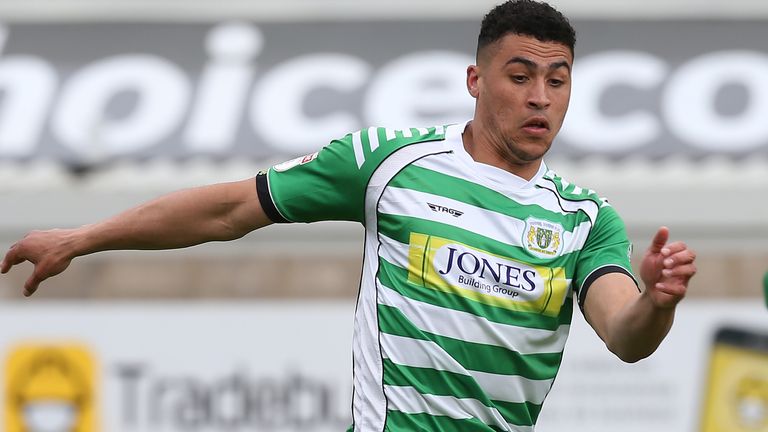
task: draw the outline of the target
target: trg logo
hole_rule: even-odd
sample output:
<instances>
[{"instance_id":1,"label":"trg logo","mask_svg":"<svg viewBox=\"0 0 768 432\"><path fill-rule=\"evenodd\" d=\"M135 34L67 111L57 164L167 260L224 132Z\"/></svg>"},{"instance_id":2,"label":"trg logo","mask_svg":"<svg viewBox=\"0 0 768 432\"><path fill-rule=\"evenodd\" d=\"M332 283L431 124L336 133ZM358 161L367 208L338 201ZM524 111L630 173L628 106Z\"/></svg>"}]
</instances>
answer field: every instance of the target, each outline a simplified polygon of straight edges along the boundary
<instances>
[{"instance_id":1,"label":"trg logo","mask_svg":"<svg viewBox=\"0 0 768 432\"><path fill-rule=\"evenodd\" d=\"M447 213L455 217L459 217L463 215L465 213L464 212L447 207L438 205L437 204L427 203L431 210L435 212L442 213Z\"/></svg>"}]
</instances>

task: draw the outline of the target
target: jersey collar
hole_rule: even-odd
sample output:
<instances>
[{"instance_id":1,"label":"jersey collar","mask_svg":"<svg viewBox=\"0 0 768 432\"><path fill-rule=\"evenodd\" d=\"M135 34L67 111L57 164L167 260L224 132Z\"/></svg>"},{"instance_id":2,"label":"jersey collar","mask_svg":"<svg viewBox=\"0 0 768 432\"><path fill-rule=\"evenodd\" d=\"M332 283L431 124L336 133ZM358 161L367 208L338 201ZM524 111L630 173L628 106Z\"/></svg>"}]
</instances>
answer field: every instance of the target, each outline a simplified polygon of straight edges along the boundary
<instances>
[{"instance_id":1,"label":"jersey collar","mask_svg":"<svg viewBox=\"0 0 768 432\"><path fill-rule=\"evenodd\" d=\"M509 190L531 189L544 176L548 170L543 160L536 174L529 181L500 168L487 164L478 162L474 160L464 147L462 139L462 135L466 127L470 120L465 122L448 126L446 130L446 144L453 152L456 156L458 161L469 169L469 173L474 176L485 180L492 185L496 189Z\"/></svg>"}]
</instances>

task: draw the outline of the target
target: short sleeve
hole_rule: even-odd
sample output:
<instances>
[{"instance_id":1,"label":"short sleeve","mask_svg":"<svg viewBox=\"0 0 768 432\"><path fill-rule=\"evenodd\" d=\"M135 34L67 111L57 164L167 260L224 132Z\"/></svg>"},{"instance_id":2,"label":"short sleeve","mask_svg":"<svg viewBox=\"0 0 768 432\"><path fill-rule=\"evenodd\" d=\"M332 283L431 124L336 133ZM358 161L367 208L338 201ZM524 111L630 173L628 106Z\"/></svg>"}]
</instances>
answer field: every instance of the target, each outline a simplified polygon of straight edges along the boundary
<instances>
[{"instance_id":1,"label":"short sleeve","mask_svg":"<svg viewBox=\"0 0 768 432\"><path fill-rule=\"evenodd\" d=\"M603 275L616 272L623 273L632 278L637 285L637 281L632 273L630 261L632 246L626 233L625 225L613 207L604 203L597 214L595 223L577 259L575 276L574 280L577 291L579 305L583 309L585 299L590 286L596 280Z\"/></svg>"},{"instance_id":2,"label":"short sleeve","mask_svg":"<svg viewBox=\"0 0 768 432\"><path fill-rule=\"evenodd\" d=\"M295 222L309 222L332 220L362 221L364 216L364 196L367 180L355 161L351 134L341 139L333 141L318 152L291 160L274 166L265 172L259 173L256 178L259 200L268 217L274 222L282 223Z\"/></svg>"}]
</instances>

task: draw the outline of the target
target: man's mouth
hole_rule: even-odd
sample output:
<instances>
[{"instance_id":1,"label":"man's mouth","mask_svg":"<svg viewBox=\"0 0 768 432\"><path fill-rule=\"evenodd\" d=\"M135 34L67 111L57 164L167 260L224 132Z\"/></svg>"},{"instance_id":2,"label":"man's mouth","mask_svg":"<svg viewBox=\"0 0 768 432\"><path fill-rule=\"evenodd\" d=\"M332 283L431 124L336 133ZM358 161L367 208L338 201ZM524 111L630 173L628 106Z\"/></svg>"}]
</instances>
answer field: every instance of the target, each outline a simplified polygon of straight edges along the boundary
<instances>
[{"instance_id":1,"label":"man's mouth","mask_svg":"<svg viewBox=\"0 0 768 432\"><path fill-rule=\"evenodd\" d=\"M529 133L536 134L541 134L545 133L549 131L549 123L546 118L542 117L536 117L529 119L523 124L522 129Z\"/></svg>"}]
</instances>

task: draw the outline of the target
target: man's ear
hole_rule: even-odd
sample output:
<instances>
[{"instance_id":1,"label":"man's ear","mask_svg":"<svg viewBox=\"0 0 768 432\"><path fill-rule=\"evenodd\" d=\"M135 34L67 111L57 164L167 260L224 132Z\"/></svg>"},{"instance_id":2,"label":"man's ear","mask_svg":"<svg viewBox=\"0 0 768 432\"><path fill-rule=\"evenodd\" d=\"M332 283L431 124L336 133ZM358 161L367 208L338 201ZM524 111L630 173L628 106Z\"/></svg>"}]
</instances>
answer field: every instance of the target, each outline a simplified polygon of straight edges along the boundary
<instances>
[{"instance_id":1,"label":"man's ear","mask_svg":"<svg viewBox=\"0 0 768 432\"><path fill-rule=\"evenodd\" d=\"M467 74L466 83L469 94L474 98L477 98L479 94L478 82L479 80L479 67L476 65L471 65L467 67Z\"/></svg>"}]
</instances>

